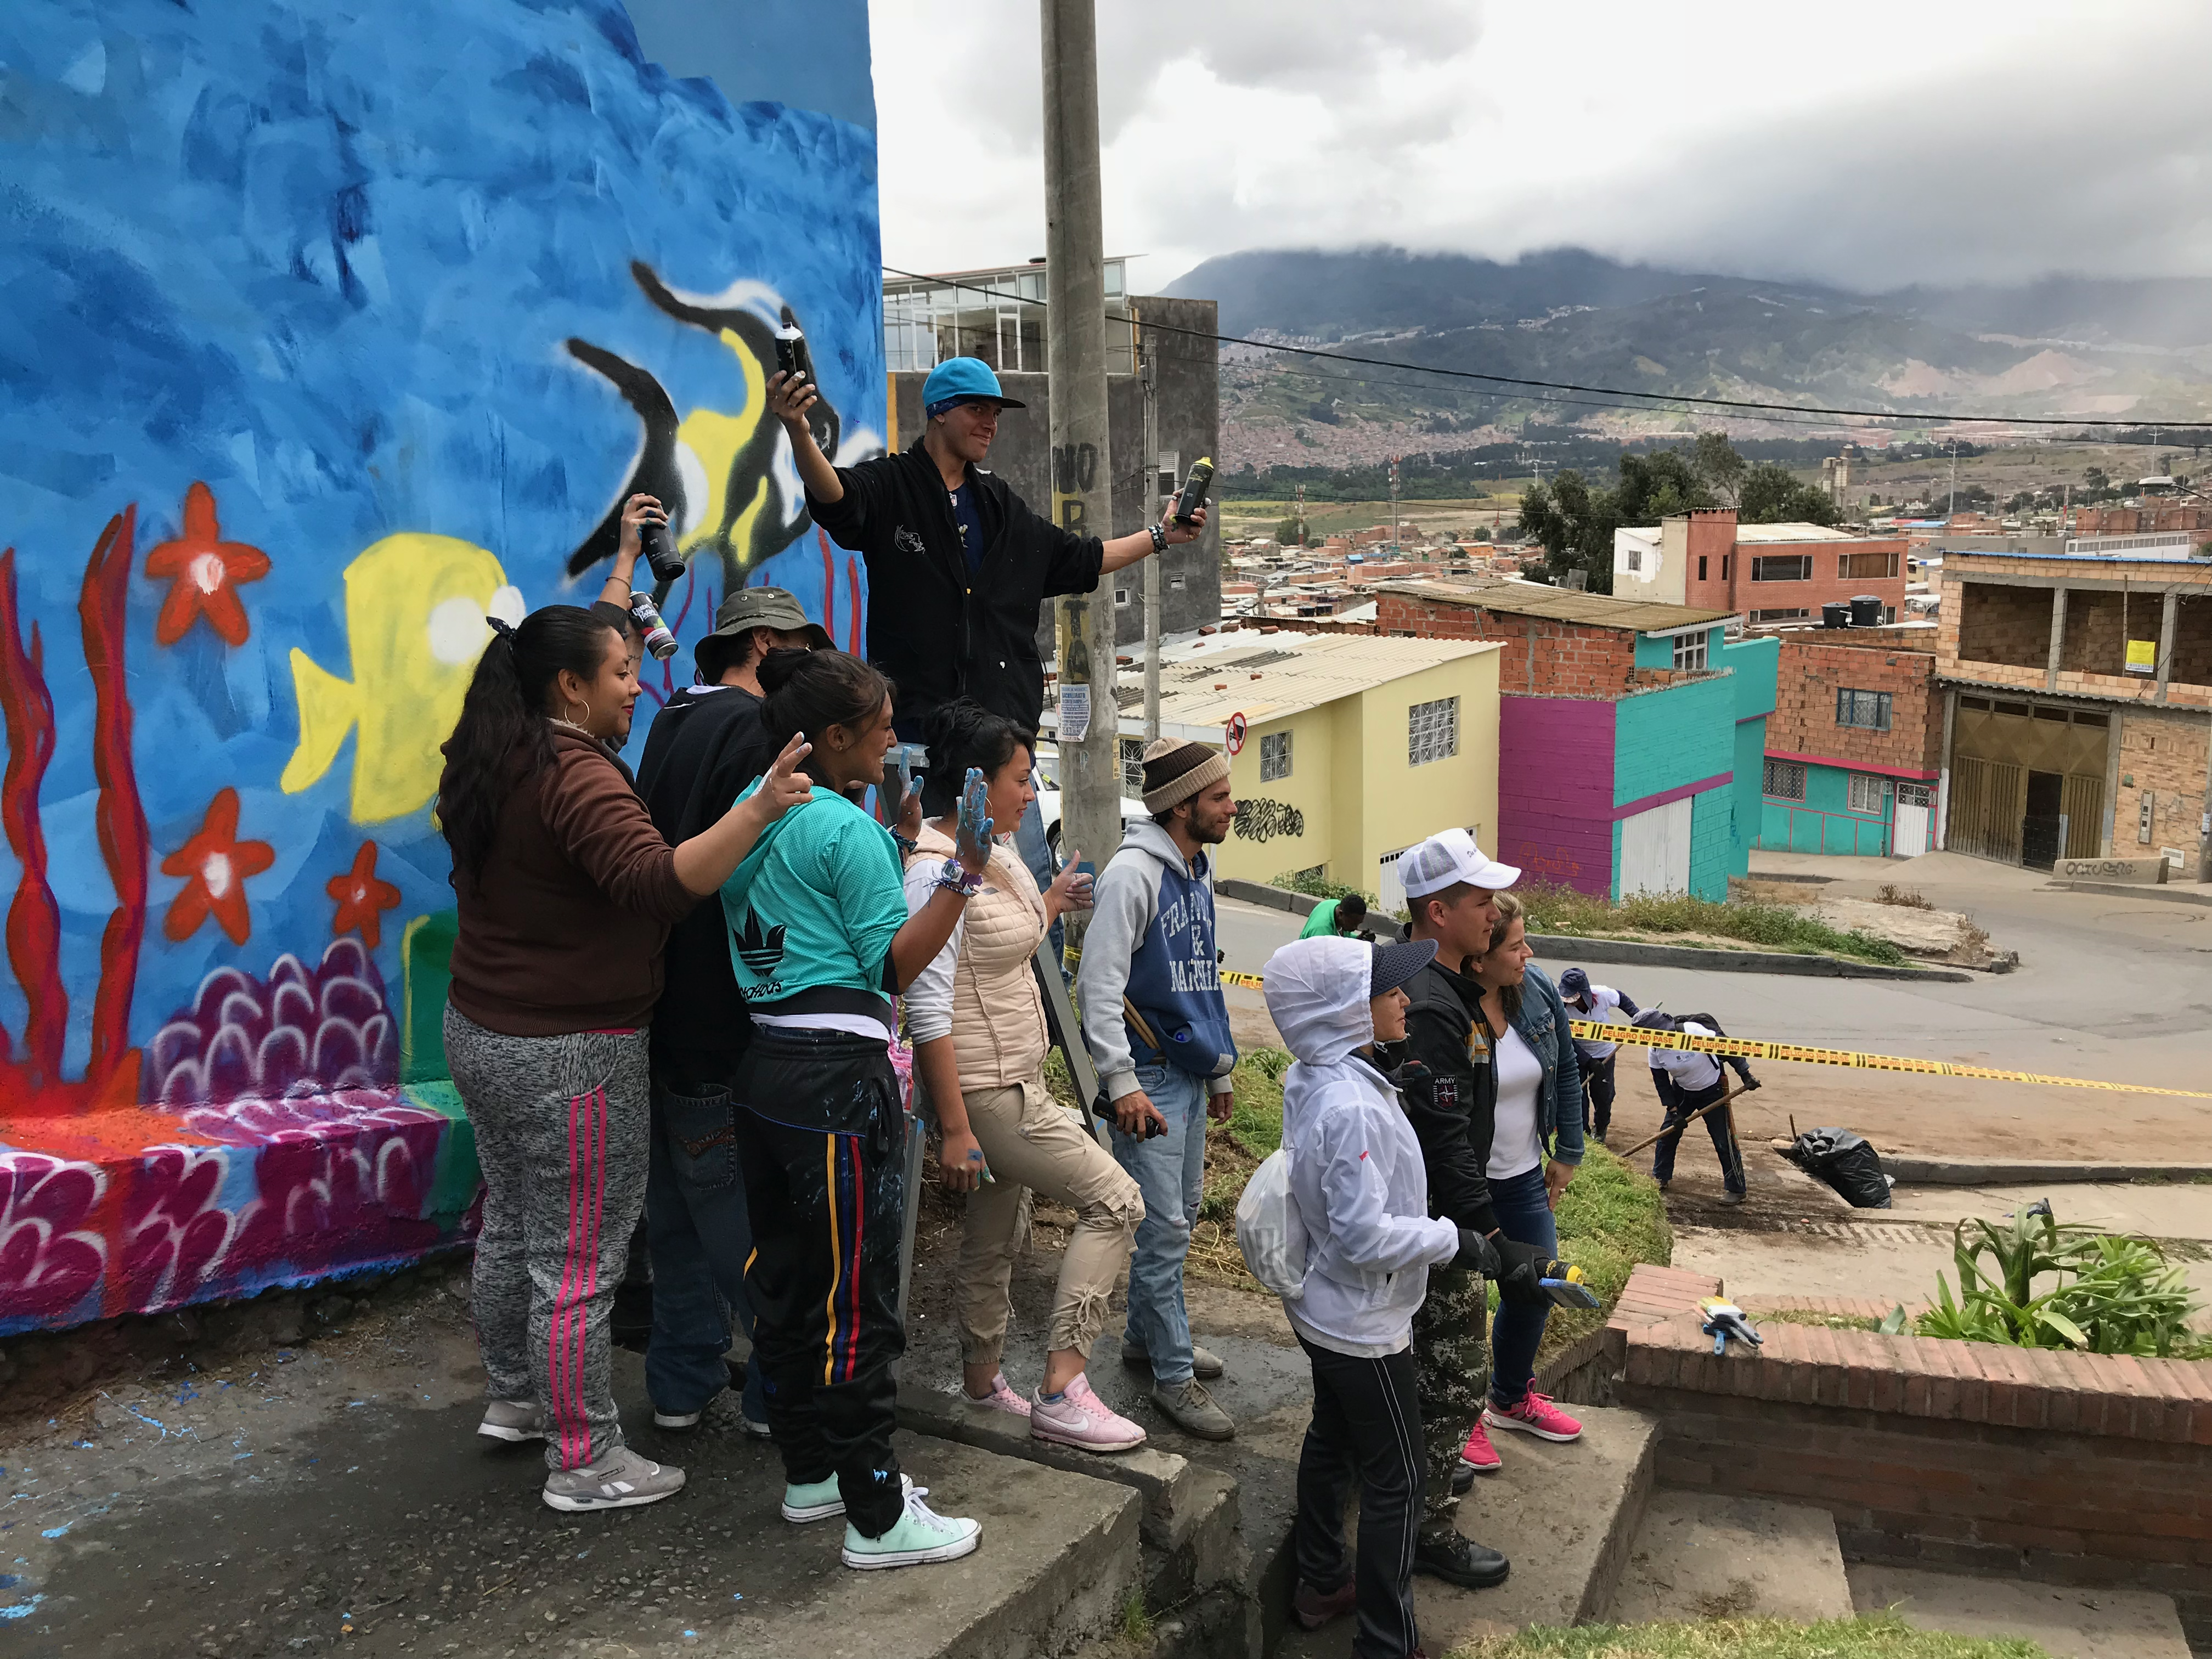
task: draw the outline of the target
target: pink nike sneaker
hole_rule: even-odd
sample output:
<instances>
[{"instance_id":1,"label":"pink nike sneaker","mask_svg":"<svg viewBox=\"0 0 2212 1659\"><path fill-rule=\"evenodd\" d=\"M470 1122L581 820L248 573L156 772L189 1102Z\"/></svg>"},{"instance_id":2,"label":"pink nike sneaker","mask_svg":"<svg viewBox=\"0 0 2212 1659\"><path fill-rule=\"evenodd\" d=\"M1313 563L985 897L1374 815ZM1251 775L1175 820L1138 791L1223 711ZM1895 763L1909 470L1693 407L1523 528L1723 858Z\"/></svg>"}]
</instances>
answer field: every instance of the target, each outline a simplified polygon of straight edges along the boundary
<instances>
[{"instance_id":1,"label":"pink nike sneaker","mask_svg":"<svg viewBox=\"0 0 2212 1659\"><path fill-rule=\"evenodd\" d=\"M1032 1413L1030 1400L1013 1391L1001 1371L994 1376L990 1392L984 1396L977 1397L967 1395L963 1388L961 1391L961 1397L967 1407L973 1411L996 1411L1026 1419Z\"/></svg>"},{"instance_id":2,"label":"pink nike sneaker","mask_svg":"<svg viewBox=\"0 0 2212 1659\"><path fill-rule=\"evenodd\" d=\"M1564 1443L1577 1440L1582 1433L1581 1423L1554 1406L1550 1397L1531 1387L1520 1404L1506 1409L1490 1404L1485 1407L1481 1423L1492 1427L1516 1429L1550 1441Z\"/></svg>"},{"instance_id":3,"label":"pink nike sneaker","mask_svg":"<svg viewBox=\"0 0 2212 1659\"><path fill-rule=\"evenodd\" d=\"M1114 1412L1097 1397L1085 1376L1079 1374L1068 1385L1057 1401L1048 1401L1041 1393L1029 1403L1031 1438L1068 1445L1097 1454L1128 1450L1145 1443L1147 1432L1139 1425Z\"/></svg>"},{"instance_id":4,"label":"pink nike sneaker","mask_svg":"<svg viewBox=\"0 0 2212 1659\"><path fill-rule=\"evenodd\" d=\"M1502 1465L1502 1459L1490 1439L1482 1419L1479 1417L1460 1452L1459 1463L1462 1468L1480 1474L1495 1473Z\"/></svg>"}]
</instances>

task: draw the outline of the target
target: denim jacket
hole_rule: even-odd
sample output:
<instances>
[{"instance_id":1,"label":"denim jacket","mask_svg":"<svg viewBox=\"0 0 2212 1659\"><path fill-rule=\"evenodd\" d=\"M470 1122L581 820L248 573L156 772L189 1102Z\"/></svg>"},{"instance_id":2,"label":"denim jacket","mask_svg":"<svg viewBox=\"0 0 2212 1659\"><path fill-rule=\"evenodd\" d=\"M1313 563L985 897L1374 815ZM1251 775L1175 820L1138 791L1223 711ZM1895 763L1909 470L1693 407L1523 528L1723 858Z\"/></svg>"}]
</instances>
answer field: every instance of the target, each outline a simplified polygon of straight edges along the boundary
<instances>
[{"instance_id":1,"label":"denim jacket","mask_svg":"<svg viewBox=\"0 0 2212 1659\"><path fill-rule=\"evenodd\" d=\"M1577 1166L1583 1159L1583 1095L1580 1067L1564 1001L1551 978L1532 962L1526 968L1520 1008L1513 1022L1514 1028L1540 1063L1543 1074L1537 1097L1539 1135L1553 1160Z\"/></svg>"}]
</instances>

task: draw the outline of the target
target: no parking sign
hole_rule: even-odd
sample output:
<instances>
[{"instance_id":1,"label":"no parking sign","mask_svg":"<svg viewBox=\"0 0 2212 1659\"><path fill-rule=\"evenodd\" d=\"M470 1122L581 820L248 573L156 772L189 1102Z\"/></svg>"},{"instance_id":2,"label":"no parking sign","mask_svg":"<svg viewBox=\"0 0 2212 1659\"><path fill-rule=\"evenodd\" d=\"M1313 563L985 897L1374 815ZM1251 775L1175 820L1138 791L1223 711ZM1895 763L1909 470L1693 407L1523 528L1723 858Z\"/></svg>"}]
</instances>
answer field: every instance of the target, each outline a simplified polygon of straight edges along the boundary
<instances>
[{"instance_id":1,"label":"no parking sign","mask_svg":"<svg viewBox=\"0 0 2212 1659\"><path fill-rule=\"evenodd\" d=\"M1227 753L1233 757L1240 754L1245 742L1248 727L1247 716L1239 711L1231 715L1227 725L1225 737Z\"/></svg>"}]
</instances>

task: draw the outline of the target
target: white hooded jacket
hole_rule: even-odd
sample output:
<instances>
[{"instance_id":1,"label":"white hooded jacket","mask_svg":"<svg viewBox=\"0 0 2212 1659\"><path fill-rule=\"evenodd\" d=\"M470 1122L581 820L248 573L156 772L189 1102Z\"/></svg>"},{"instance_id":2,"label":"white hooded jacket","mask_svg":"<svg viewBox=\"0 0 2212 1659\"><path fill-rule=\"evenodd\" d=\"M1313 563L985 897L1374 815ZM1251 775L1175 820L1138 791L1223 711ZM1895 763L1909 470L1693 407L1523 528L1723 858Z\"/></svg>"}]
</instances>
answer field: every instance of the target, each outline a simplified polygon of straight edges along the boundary
<instances>
[{"instance_id":1,"label":"white hooded jacket","mask_svg":"<svg viewBox=\"0 0 2212 1659\"><path fill-rule=\"evenodd\" d=\"M1395 1352L1409 1346L1411 1317L1425 1298L1428 1268L1451 1261L1460 1248L1456 1225L1428 1215L1425 1172L1419 1144L1387 1078L1353 1051L1375 1041L1369 994L1373 951L1357 939L1317 937L1285 946L1265 966L1265 995L1273 1019L1296 1060L1284 1079L1284 1143L1291 1153L1292 1198L1310 1241L1304 1297L1285 1308L1297 1332L1316 1346L1364 1358Z\"/></svg>"}]
</instances>

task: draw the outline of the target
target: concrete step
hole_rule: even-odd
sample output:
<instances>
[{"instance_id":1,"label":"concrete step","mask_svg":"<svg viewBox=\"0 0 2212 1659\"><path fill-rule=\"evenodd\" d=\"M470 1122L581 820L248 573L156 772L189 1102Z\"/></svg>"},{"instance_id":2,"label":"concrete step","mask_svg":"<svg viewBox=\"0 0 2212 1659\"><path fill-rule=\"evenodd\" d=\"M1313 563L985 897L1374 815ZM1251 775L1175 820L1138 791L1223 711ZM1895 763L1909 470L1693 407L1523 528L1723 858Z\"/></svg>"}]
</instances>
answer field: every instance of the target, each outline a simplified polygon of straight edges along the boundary
<instances>
[{"instance_id":1,"label":"concrete step","mask_svg":"<svg viewBox=\"0 0 2212 1659\"><path fill-rule=\"evenodd\" d=\"M1832 1516L1825 1510L1720 1493L1663 1490L1652 1493L1606 1618L1611 1622L1627 1623L1754 1616L1806 1621L1850 1616L1853 1604Z\"/></svg>"},{"instance_id":2,"label":"concrete step","mask_svg":"<svg viewBox=\"0 0 2212 1659\"><path fill-rule=\"evenodd\" d=\"M1580 1442L1559 1445L1509 1431L1495 1435L1504 1463L1498 1474L1480 1478L1459 1508L1462 1533L1506 1551L1513 1564L1509 1581L1493 1590L1467 1591L1425 1576L1416 1577L1416 1600L1423 1646L1431 1654L1443 1654L1481 1636L1503 1635L1533 1624L1565 1626L1599 1618L1611 1602L1651 1489L1659 1428L1654 1420L1636 1411L1612 1407L1577 1407L1585 1431ZM1344 1651L1349 1632L1341 1624L1309 1633L1291 1626L1276 1651L1279 1659L1333 1659Z\"/></svg>"},{"instance_id":3,"label":"concrete step","mask_svg":"<svg viewBox=\"0 0 2212 1659\"><path fill-rule=\"evenodd\" d=\"M2128 1589L2063 1586L2022 1580L1986 1578L1868 1564L1855 1564L1847 1569L1851 1602L1862 1613L1893 1607L1907 1624L1920 1629L1967 1636L2021 1638L2033 1641L2055 1659L2189 1659L2190 1652L2172 1600L2164 1595Z\"/></svg>"}]
</instances>

